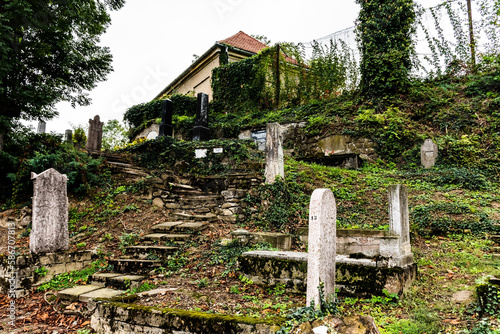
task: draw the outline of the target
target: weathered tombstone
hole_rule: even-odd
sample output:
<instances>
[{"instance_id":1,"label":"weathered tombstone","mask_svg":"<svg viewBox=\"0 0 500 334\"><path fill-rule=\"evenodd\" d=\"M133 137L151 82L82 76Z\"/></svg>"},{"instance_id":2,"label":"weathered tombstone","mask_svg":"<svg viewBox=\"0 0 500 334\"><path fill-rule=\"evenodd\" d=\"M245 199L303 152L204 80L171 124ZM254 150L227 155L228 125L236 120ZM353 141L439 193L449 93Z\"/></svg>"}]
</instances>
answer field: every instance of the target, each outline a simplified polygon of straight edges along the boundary
<instances>
[{"instance_id":1,"label":"weathered tombstone","mask_svg":"<svg viewBox=\"0 0 500 334\"><path fill-rule=\"evenodd\" d=\"M308 306L312 299L317 307L320 305L319 287L321 282L324 284L324 295L328 298L334 297L335 289L335 282L336 240L336 205L334 196L331 190L327 189L316 189L311 196L309 211L308 257L307 278L307 293L306 302Z\"/></svg>"},{"instance_id":2,"label":"weathered tombstone","mask_svg":"<svg viewBox=\"0 0 500 334\"><path fill-rule=\"evenodd\" d=\"M426 139L421 147L421 163L424 168L430 168L434 166L438 155L438 146L430 139Z\"/></svg>"},{"instance_id":3,"label":"weathered tombstone","mask_svg":"<svg viewBox=\"0 0 500 334\"><path fill-rule=\"evenodd\" d=\"M46 122L42 120L41 120L38 122L37 133L45 133L46 131Z\"/></svg>"},{"instance_id":4,"label":"weathered tombstone","mask_svg":"<svg viewBox=\"0 0 500 334\"><path fill-rule=\"evenodd\" d=\"M266 183L271 184L275 182L276 177L284 178L284 166L283 149L282 145L283 139L280 124L276 123L268 123L266 130L266 162L265 173Z\"/></svg>"},{"instance_id":5,"label":"weathered tombstone","mask_svg":"<svg viewBox=\"0 0 500 334\"><path fill-rule=\"evenodd\" d=\"M89 151L101 151L102 141L102 128L104 123L100 121L99 115L96 115L93 120L89 118L89 126L86 146L84 147Z\"/></svg>"},{"instance_id":6,"label":"weathered tombstone","mask_svg":"<svg viewBox=\"0 0 500 334\"><path fill-rule=\"evenodd\" d=\"M65 131L65 135L64 139L65 143L70 144L68 145L73 145L73 139L72 130L69 129Z\"/></svg>"},{"instance_id":7,"label":"weathered tombstone","mask_svg":"<svg viewBox=\"0 0 500 334\"><path fill-rule=\"evenodd\" d=\"M162 107L162 118L161 123L159 128L159 132L158 136L162 137L163 136L168 136L172 137L173 135L172 117L173 113L173 104L171 100L166 98L163 102Z\"/></svg>"},{"instance_id":8,"label":"weathered tombstone","mask_svg":"<svg viewBox=\"0 0 500 334\"><path fill-rule=\"evenodd\" d=\"M204 93L198 93L197 98L197 103L195 127L193 129L193 141L206 141L210 139L210 131L208 127L208 95Z\"/></svg>"},{"instance_id":9,"label":"weathered tombstone","mask_svg":"<svg viewBox=\"0 0 500 334\"><path fill-rule=\"evenodd\" d=\"M396 253L400 253L392 255L396 258L411 255L410 233L407 188L403 185L398 184L389 186L389 192L388 196L389 206L389 232L395 235L399 236L399 248Z\"/></svg>"},{"instance_id":10,"label":"weathered tombstone","mask_svg":"<svg viewBox=\"0 0 500 334\"><path fill-rule=\"evenodd\" d=\"M67 177L52 168L38 174L32 173L31 178L34 183L34 187L32 215L32 229L30 235L30 251L33 253L40 253L55 252L61 250L67 250L69 245L68 217Z\"/></svg>"}]
</instances>

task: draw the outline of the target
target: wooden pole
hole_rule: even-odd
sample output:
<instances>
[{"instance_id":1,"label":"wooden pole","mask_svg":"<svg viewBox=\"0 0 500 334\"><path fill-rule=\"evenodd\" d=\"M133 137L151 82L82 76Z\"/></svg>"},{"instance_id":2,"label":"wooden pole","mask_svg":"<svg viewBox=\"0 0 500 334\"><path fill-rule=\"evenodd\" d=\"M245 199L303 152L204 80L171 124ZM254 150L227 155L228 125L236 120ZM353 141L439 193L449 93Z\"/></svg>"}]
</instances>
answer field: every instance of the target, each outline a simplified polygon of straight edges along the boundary
<instances>
[{"instance_id":1,"label":"wooden pole","mask_svg":"<svg viewBox=\"0 0 500 334\"><path fill-rule=\"evenodd\" d=\"M469 23L470 42L471 58L472 71L475 71L476 64L475 41L473 31L472 11L471 6L471 0L467 0L468 17Z\"/></svg>"},{"instance_id":2,"label":"wooden pole","mask_svg":"<svg viewBox=\"0 0 500 334\"><path fill-rule=\"evenodd\" d=\"M276 86L275 97L276 101L275 101L277 110L280 106L280 46L279 42L276 46L276 75L275 73L276 79Z\"/></svg>"}]
</instances>

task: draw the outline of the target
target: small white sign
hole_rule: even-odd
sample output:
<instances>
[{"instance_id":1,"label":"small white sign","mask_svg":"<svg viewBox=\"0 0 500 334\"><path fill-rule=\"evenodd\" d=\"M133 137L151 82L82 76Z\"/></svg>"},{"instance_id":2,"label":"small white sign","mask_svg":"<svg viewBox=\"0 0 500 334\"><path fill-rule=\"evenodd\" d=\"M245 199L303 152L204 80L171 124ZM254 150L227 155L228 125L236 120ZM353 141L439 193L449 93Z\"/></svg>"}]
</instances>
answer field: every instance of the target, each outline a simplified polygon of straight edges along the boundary
<instances>
[{"instance_id":1,"label":"small white sign","mask_svg":"<svg viewBox=\"0 0 500 334\"><path fill-rule=\"evenodd\" d=\"M195 156L197 159L201 158L205 158L207 155L207 151L209 150L205 149L196 149L195 152Z\"/></svg>"},{"instance_id":2,"label":"small white sign","mask_svg":"<svg viewBox=\"0 0 500 334\"><path fill-rule=\"evenodd\" d=\"M214 148L213 151L213 153L219 153L217 154L223 153L223 148Z\"/></svg>"}]
</instances>

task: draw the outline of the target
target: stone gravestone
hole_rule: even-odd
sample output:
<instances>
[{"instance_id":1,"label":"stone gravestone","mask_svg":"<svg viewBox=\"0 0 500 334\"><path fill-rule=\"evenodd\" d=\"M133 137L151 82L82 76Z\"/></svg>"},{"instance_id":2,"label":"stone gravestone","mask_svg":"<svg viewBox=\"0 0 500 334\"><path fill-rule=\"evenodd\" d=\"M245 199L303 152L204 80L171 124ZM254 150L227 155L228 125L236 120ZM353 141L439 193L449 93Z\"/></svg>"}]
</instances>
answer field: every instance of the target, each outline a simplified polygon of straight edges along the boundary
<instances>
[{"instance_id":1,"label":"stone gravestone","mask_svg":"<svg viewBox=\"0 0 500 334\"><path fill-rule=\"evenodd\" d=\"M45 133L46 131L46 122L42 120L41 120L38 122L37 133Z\"/></svg>"},{"instance_id":2,"label":"stone gravestone","mask_svg":"<svg viewBox=\"0 0 500 334\"><path fill-rule=\"evenodd\" d=\"M30 251L33 253L44 253L55 252L61 250L67 250L69 245L68 217L67 177L52 168L38 174L32 173L31 179L34 181L34 188L32 214L32 229L30 235Z\"/></svg>"},{"instance_id":3,"label":"stone gravestone","mask_svg":"<svg viewBox=\"0 0 500 334\"><path fill-rule=\"evenodd\" d=\"M166 98L163 102L162 107L162 118L161 123L159 128L159 132L158 136L162 137L163 136L168 136L172 137L173 135L172 117L173 113L173 104L171 100L167 99Z\"/></svg>"},{"instance_id":4,"label":"stone gravestone","mask_svg":"<svg viewBox=\"0 0 500 334\"><path fill-rule=\"evenodd\" d=\"M394 263L389 263L390 266L402 266L413 263L413 256L411 251L409 218L407 188L403 185L398 184L389 186L388 200L389 202L389 231L391 234L399 236L399 240L397 249L390 250L383 256L389 256L394 259Z\"/></svg>"},{"instance_id":5,"label":"stone gravestone","mask_svg":"<svg viewBox=\"0 0 500 334\"><path fill-rule=\"evenodd\" d=\"M274 183L277 176L284 178L284 162L282 142L283 142L283 138L280 124L276 123L268 123L266 129L266 162L265 173L266 183L270 184Z\"/></svg>"},{"instance_id":6,"label":"stone gravestone","mask_svg":"<svg viewBox=\"0 0 500 334\"><path fill-rule=\"evenodd\" d=\"M306 304L309 305L312 299L318 308L320 304L320 300L318 287L323 281L324 287L325 298L329 298L334 295L335 291L336 231L336 205L334 196L331 190L327 189L316 189L311 196L309 211L308 257L307 278L307 293Z\"/></svg>"},{"instance_id":7,"label":"stone gravestone","mask_svg":"<svg viewBox=\"0 0 500 334\"><path fill-rule=\"evenodd\" d=\"M100 116L96 115L93 120L89 118L89 126L86 146L84 147L89 151L101 151L102 141L102 128L104 123L100 121Z\"/></svg>"},{"instance_id":8,"label":"stone gravestone","mask_svg":"<svg viewBox=\"0 0 500 334\"><path fill-rule=\"evenodd\" d=\"M69 129L65 131L65 135L64 139L65 143L70 144L68 145L73 145L72 130Z\"/></svg>"},{"instance_id":9,"label":"stone gravestone","mask_svg":"<svg viewBox=\"0 0 500 334\"><path fill-rule=\"evenodd\" d=\"M197 98L196 120L195 125L193 129L193 141L206 141L210 139L210 131L208 127L208 95L204 93L198 93Z\"/></svg>"},{"instance_id":10,"label":"stone gravestone","mask_svg":"<svg viewBox=\"0 0 500 334\"><path fill-rule=\"evenodd\" d=\"M421 163L424 168L430 168L434 166L438 155L438 146L430 139L426 139L421 147Z\"/></svg>"}]
</instances>

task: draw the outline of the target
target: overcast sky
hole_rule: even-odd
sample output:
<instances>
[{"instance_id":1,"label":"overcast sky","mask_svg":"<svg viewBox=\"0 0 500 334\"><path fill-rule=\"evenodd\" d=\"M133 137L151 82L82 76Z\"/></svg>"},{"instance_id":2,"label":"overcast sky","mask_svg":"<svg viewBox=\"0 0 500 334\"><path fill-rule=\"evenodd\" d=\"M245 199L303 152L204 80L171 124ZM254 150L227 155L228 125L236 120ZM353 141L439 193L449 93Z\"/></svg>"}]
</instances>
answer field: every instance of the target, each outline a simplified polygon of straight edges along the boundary
<instances>
[{"instance_id":1,"label":"overcast sky","mask_svg":"<svg viewBox=\"0 0 500 334\"><path fill-rule=\"evenodd\" d=\"M48 122L46 128L47 132L64 133L64 129L70 129L72 124L86 126L89 119L98 114L103 122L116 118L121 121L127 108L136 104L150 101L169 83L185 70L192 62L194 54L201 55L217 41L231 36L241 30L248 34L264 35L274 42L308 42L354 25L360 7L352 0L320 0L298 1L266 0L188 0L180 1L158 0L127 0L125 6L120 10L111 14L112 22L106 34L102 36L102 44L109 47L113 55L114 72L108 75L107 81L101 83L89 94L93 102L90 106L73 108L67 103L58 104L59 117Z\"/></svg>"}]
</instances>

